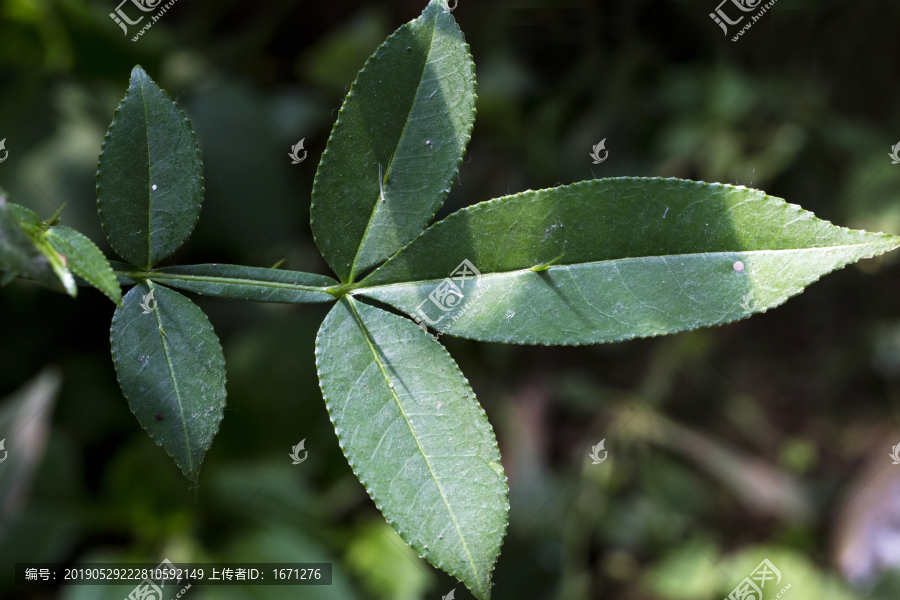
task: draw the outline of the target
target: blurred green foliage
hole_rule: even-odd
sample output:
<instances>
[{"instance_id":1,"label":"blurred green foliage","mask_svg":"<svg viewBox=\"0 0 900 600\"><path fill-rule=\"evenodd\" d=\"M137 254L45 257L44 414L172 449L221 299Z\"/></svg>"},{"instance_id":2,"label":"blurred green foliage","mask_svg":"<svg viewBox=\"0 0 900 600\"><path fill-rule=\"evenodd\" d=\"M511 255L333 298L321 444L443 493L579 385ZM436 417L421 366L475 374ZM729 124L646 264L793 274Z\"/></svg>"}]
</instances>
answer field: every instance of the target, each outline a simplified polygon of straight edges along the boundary
<instances>
[{"instance_id":1,"label":"blurred green foliage","mask_svg":"<svg viewBox=\"0 0 900 600\"><path fill-rule=\"evenodd\" d=\"M781 570L791 600L891 600L900 596L900 575L882 572L895 511L890 447L900 442L899 268L890 256L838 272L776 310L726 327L663 338L580 348L513 347L441 337L468 377L496 430L511 489L511 522L495 577L494 598L719 600L766 557ZM900 234L900 170L886 155L900 138L898 4L884 0L780 0L735 44L708 18L717 2L561 0L460 1L455 14L471 46L478 74L478 115L469 153L440 218L458 208L512 192L607 176L674 176L756 186L843 225ZM0 538L0 597L32 599L49 595L12 586L10 565L30 560L333 561L334 586L302 589L300 598L441 598L458 584L412 555L386 525L341 454L315 379L313 344L322 306L262 306L196 297L222 339L228 370L228 406L196 494L129 413L109 359L110 304L88 289L75 301L19 280L0 291L0 407L47 363L59 366L64 380L43 459L31 478L26 502ZM94 179L100 144L132 67L139 63L182 105L196 129L205 164L206 200L198 228L169 264L216 262L268 267L284 257L288 269L327 273L309 232L309 197L314 171L346 88L384 35L421 13L421 1L179 2L135 44L108 16L117 3L98 0L0 0L0 134L10 155L0 166L0 187L45 219L66 203L61 222L86 234L112 257L96 216ZM188 593L195 598L281 598L279 587L196 587ZM124 598L131 588L68 587L54 593L59 599ZM292 166L286 153L303 137L310 158ZM593 466L586 452L604 438L609 460ZM587 154L604 137L610 159L594 166ZM286 454L304 438L309 459L294 467ZM846 582L848 571L870 576Z\"/></svg>"}]
</instances>

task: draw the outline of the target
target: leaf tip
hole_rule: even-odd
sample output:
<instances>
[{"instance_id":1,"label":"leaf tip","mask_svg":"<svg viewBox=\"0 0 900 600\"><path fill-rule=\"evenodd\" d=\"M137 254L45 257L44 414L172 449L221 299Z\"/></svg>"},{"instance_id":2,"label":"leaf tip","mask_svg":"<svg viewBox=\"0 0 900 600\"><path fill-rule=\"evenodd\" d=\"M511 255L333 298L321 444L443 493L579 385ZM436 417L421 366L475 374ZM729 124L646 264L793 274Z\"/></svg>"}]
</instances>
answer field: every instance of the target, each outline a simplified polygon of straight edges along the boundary
<instances>
[{"instance_id":1,"label":"leaf tip","mask_svg":"<svg viewBox=\"0 0 900 600\"><path fill-rule=\"evenodd\" d=\"M141 65L138 64L133 67L131 74L132 79L144 77L148 77L146 72Z\"/></svg>"}]
</instances>

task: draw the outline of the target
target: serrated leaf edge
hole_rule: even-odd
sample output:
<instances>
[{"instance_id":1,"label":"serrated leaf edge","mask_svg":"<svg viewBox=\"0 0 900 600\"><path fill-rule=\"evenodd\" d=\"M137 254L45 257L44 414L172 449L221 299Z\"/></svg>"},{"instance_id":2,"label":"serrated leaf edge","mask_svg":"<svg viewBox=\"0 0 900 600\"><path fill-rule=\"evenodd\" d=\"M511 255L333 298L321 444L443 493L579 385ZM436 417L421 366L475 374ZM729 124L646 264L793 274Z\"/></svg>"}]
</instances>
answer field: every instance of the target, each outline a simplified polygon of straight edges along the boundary
<instances>
[{"instance_id":1,"label":"serrated leaf edge","mask_svg":"<svg viewBox=\"0 0 900 600\"><path fill-rule=\"evenodd\" d=\"M116 283L120 291L120 296L118 301L112 296L102 289L90 282L81 271L84 271L78 268L69 260L69 269L76 275L82 278L86 282L91 283L91 287L93 287L105 295L118 306L122 306L121 291L121 287L116 279ZM102 257L103 254L98 247L91 239L72 228L66 228L78 234L95 249ZM114 280L116 276L109 263L104 256L104 265ZM50 232L55 228L60 226L50 227L48 233Z\"/></svg>"},{"instance_id":2,"label":"serrated leaf edge","mask_svg":"<svg viewBox=\"0 0 900 600\"><path fill-rule=\"evenodd\" d=\"M149 431L141 422L137 417L136 412L132 410L130 400L122 385L118 367L118 360L112 338L112 330L116 323L116 316L114 313L111 325L110 334L110 339L112 359L116 373L117 380L123 395L128 403L129 408L137 421L152 440L168 454L174 463L190 481L199 486L199 475L202 464L209 447L200 458L196 477L191 476L179 463L175 456L158 440ZM224 413L224 409L227 404L227 369L223 367L223 389L225 389L225 395L221 409ZM225 414L218 421L215 431L211 434L211 439L215 438L219 431ZM152 284L157 285L182 296L189 301L191 300L177 291L159 284ZM201 313L215 334L214 329L206 314L200 309ZM224 360L224 353L218 336L216 333L216 339L219 351L222 352ZM133 289L137 288L141 285L140 283L135 285ZM148 288L151 284L147 282Z\"/></svg>"},{"instance_id":3,"label":"serrated leaf edge","mask_svg":"<svg viewBox=\"0 0 900 600\"><path fill-rule=\"evenodd\" d=\"M828 227L832 227L870 239L857 245L873 244L878 240L893 240L893 247L886 247L867 257L872 258L887 253L900 246L900 237L880 232L876 233L852 229L838 225L817 216L812 212L778 197L767 194L763 190L728 184L701 182L676 178L644 177L619 177L586 180L563 186L538 190L528 190L496 198L462 208L427 228L361 281L351 294L365 296L366 289L383 288L395 285L406 285L420 281L395 282L387 284L365 285L367 279L407 249L421 237L474 210L501 201L521 198L543 192L586 186L598 181L652 181L673 182L677 185L724 188L754 192L760 195L760 200L775 201L802 214L806 214ZM718 327L748 318L753 315L780 306L825 276L857 261L850 260L839 267L817 276L806 285L786 294L782 300L765 308L711 325L707 325L671 331L662 331L651 335L639 336L634 335L608 340L601 343L612 343L634 339L652 338L709 327ZM551 346L535 341L529 341L510 337L499 339L460 335L449 330L444 335L485 342L532 346ZM819 250L850 246L850 245L787 249L782 251ZM575 342L562 344L552 344L552 346L576 346L594 345L599 342ZM737 250L717 254L751 254L755 252L771 252L776 250L743 251ZM495 274L528 272L530 267ZM652 257L629 257L615 260L643 259ZM404 310L392 304L387 304L409 316ZM558 265L550 268L561 268L570 265ZM423 283L440 280L424 280ZM593 263L576 263L580 265Z\"/></svg>"},{"instance_id":4,"label":"serrated leaf edge","mask_svg":"<svg viewBox=\"0 0 900 600\"><path fill-rule=\"evenodd\" d=\"M378 509L398 535L416 552L419 557L425 559L431 564L452 575L443 561L433 561L428 556L427 549L413 546L415 542L400 527L397 523L387 517L381 504L374 494L370 485L363 477L357 465L348 454L342 435L343 429L338 427L334 419L328 397L322 384L322 378L318 376L320 363L320 337L322 329L320 329L315 342L315 354L317 374L320 390L324 399L329 417L338 439L339 445L354 474L363 485ZM502 464L497 439L486 413L477 398L468 380L444 346L436 342L454 370L462 379L472 392L469 400L481 414L490 427L490 431L493 437L492 448L495 453L496 462L500 469L500 473L506 486L506 491L504 495L504 513L506 517L503 524L503 530L500 537L500 547L505 539L509 523L509 502L508 479ZM490 585L499 555L499 552L487 574L486 580L488 584L488 590L480 590L485 598L490 598ZM477 582L478 571L469 557ZM457 531L462 541L463 537L457 524ZM359 317L354 309L354 317L359 323ZM355 300L348 298L342 301L351 303ZM423 330L422 334L430 337ZM448 504L447 509L453 514Z\"/></svg>"},{"instance_id":5,"label":"serrated leaf edge","mask_svg":"<svg viewBox=\"0 0 900 600\"><path fill-rule=\"evenodd\" d=\"M329 135L325 150L320 158L313 184L311 194L310 217L310 223L313 239L319 249L312 217L321 170L329 153L329 148L336 134L337 127L341 122L341 116L348 105L349 100L353 95L361 74L376 60L380 59L387 44L405 28L410 27L414 22L426 19L424 10L421 15L409 22L402 25L390 35L384 41L372 55L368 58L352 83L339 111L338 116ZM471 138L477 116L477 83L474 60L470 46L465 40L465 33L457 26L462 38L468 61L465 66L470 70L474 86L473 91L473 118L466 132L463 147L467 148ZM446 200L466 153L459 157L455 166L451 171L450 183L442 198L426 222L426 230L428 224ZM352 283L355 274L355 259L349 276L346 281L337 274L337 270L329 264L339 280L343 283ZM356 257L358 256L366 239L369 228L368 225L366 231L357 248ZM389 258L379 262L375 265L384 264ZM320 249L320 253L324 259L324 254ZM451 18L455 19L451 14Z\"/></svg>"},{"instance_id":6,"label":"serrated leaf edge","mask_svg":"<svg viewBox=\"0 0 900 600\"><path fill-rule=\"evenodd\" d=\"M115 110L113 119L108 128L101 146L101 151L98 157L95 188L97 197L98 216L101 222L101 226L114 252L122 258L129 264L143 270L149 271L155 265L174 253L177 249L165 256L158 258L156 262L147 266L135 265L119 254L107 232L100 196L101 184L101 166L111 135L112 128L117 122L119 113L131 94L130 77L129 85L125 95ZM195 130L185 112L177 102L172 101L166 90L157 84L142 68L138 66L144 73L160 90L167 100L171 102L183 118L183 122L187 124L195 148L200 159L200 209L195 220L183 241L182 245L189 240L199 220L205 195L205 184L204 165ZM148 255L148 261L152 261L152 256Z\"/></svg>"}]
</instances>

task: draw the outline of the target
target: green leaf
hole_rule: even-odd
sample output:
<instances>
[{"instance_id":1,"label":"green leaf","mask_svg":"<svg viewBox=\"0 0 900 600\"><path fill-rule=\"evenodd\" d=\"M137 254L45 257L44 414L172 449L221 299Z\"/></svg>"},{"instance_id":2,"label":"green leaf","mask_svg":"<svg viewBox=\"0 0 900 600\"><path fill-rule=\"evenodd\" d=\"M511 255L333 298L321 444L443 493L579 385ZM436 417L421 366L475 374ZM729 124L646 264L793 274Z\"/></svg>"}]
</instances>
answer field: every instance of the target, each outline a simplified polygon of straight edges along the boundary
<instances>
[{"instance_id":1,"label":"green leaf","mask_svg":"<svg viewBox=\"0 0 900 600\"><path fill-rule=\"evenodd\" d=\"M815 218L813 214L754 189L671 179L622 179L596 180L501 198L463 209L434 226L362 282L354 292L385 302L451 335L489 341L532 344L590 344L666 334L734 321L781 304L823 275L857 260L890 251L900 245L899 237L848 230ZM438 301L448 277L467 258L482 274L465 282L451 277L452 284L470 286L443 297L443 309L428 297L434 291Z\"/></svg>"},{"instance_id":2,"label":"green leaf","mask_svg":"<svg viewBox=\"0 0 900 600\"><path fill-rule=\"evenodd\" d=\"M447 196L469 140L475 117L475 84L474 65L458 25L439 0L432 0L420 17L398 29L365 63L344 102L316 175L312 197L311 220L314 239L326 260L342 281L349 282L360 272L394 254L425 227Z\"/></svg>"},{"instance_id":3,"label":"green leaf","mask_svg":"<svg viewBox=\"0 0 900 600\"><path fill-rule=\"evenodd\" d=\"M70 228L63 226L51 226L50 223L59 223L59 212L50 220L42 222L36 213L24 207L13 204L8 204L11 215L19 221L19 226L25 233L33 246L45 259L55 281L53 287L57 287L58 283L62 283L64 290L73 297L77 296L77 285L92 285L105 294L117 304L121 304L121 292L115 276L107 260L90 239ZM34 279L34 273L20 272L21 276ZM17 273L17 269L10 269L9 273L13 276Z\"/></svg>"},{"instance_id":4,"label":"green leaf","mask_svg":"<svg viewBox=\"0 0 900 600\"><path fill-rule=\"evenodd\" d=\"M63 226L55 226L46 231L46 238L56 251L67 259L68 268L75 274L102 292L116 304L121 306L121 290L115 275L107 260L99 249L90 239L73 229Z\"/></svg>"},{"instance_id":5,"label":"green leaf","mask_svg":"<svg viewBox=\"0 0 900 600\"><path fill-rule=\"evenodd\" d=\"M8 205L13 214L26 229L33 228L41 229L41 221L39 216L33 211L25 207L11 203L10 202Z\"/></svg>"},{"instance_id":6,"label":"green leaf","mask_svg":"<svg viewBox=\"0 0 900 600\"><path fill-rule=\"evenodd\" d=\"M132 72L129 90L117 110L109 129L100 155L97 177L98 208L102 225L112 247L120 256L132 264L147 269L175 251L188 237L199 219L203 193L202 163L194 132L185 114L153 81L138 65Z\"/></svg>"},{"instance_id":7,"label":"green leaf","mask_svg":"<svg viewBox=\"0 0 900 600\"><path fill-rule=\"evenodd\" d=\"M406 319L345 297L334 307L322 325L316 343L317 366L323 394L345 456L388 522L420 556L464 582L477 598L489 599L492 570L504 536L508 515L507 485L493 431L469 384L442 345Z\"/></svg>"},{"instance_id":8,"label":"green leaf","mask_svg":"<svg viewBox=\"0 0 900 600\"><path fill-rule=\"evenodd\" d=\"M34 280L54 290L68 293L72 298L78 294L74 279L60 256L45 238L36 214L26 208L6 202L6 198L0 195L0 270L4 271L2 279L4 283L15 276Z\"/></svg>"},{"instance_id":9,"label":"green leaf","mask_svg":"<svg viewBox=\"0 0 900 600\"><path fill-rule=\"evenodd\" d=\"M230 265L208 264L189 266L169 267L157 270L148 275L151 280L158 281L175 288L186 290L209 296L260 302L285 303L308 303L334 301L334 297L325 290L330 287L337 285L337 281L329 277L307 273Z\"/></svg>"},{"instance_id":10,"label":"green leaf","mask_svg":"<svg viewBox=\"0 0 900 600\"><path fill-rule=\"evenodd\" d=\"M64 291L62 284L53 271L49 263L20 224L23 218L27 218L31 211L7 202L5 196L0 196L0 267L4 272L3 278L4 282L19 276L32 279L59 291Z\"/></svg>"},{"instance_id":11,"label":"green leaf","mask_svg":"<svg viewBox=\"0 0 900 600\"><path fill-rule=\"evenodd\" d=\"M123 299L123 306L115 310L111 330L112 355L120 385L132 411L144 428L172 457L188 478L197 482L202 460L219 428L225 404L225 363L220 343L204 313L187 298L176 292L150 282L144 282L131 289Z\"/></svg>"}]
</instances>

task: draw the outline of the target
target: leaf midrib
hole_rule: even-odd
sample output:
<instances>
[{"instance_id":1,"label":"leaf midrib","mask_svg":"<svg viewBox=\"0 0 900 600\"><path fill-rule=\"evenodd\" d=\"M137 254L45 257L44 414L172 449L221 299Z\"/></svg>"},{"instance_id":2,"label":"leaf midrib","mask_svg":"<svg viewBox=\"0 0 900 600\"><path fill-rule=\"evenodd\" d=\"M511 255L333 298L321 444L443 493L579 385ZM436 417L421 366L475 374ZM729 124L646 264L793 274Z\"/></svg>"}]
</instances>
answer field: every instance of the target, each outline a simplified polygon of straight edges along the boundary
<instances>
[{"instance_id":1,"label":"leaf midrib","mask_svg":"<svg viewBox=\"0 0 900 600\"><path fill-rule=\"evenodd\" d=\"M464 549L474 574L480 593L484 593L480 574L473 560L464 536L452 508L449 503L431 463L407 414L394 388L389 385L388 388L397 406L401 413L437 488L452 520ZM379 367L386 382L393 383L381 360L365 325L354 304L354 300L348 297L346 301L352 312L363 334L375 360Z\"/></svg>"},{"instance_id":2,"label":"leaf midrib","mask_svg":"<svg viewBox=\"0 0 900 600\"><path fill-rule=\"evenodd\" d=\"M193 475L194 470L193 467L192 452L189 433L187 429L185 416L177 381L167 345L167 334L165 334L159 313L159 302L154 298L155 302L154 313L156 317L164 354L170 374L179 408L185 438L189 471ZM148 287L153 290L152 286L148 281Z\"/></svg>"},{"instance_id":3,"label":"leaf midrib","mask_svg":"<svg viewBox=\"0 0 900 600\"><path fill-rule=\"evenodd\" d=\"M144 79L142 76L139 80L141 99L144 115L145 130L147 145L148 183L147 236L147 255L145 269L150 269L152 266L152 162L150 156L150 145L149 116L147 108L146 93L144 86Z\"/></svg>"},{"instance_id":4,"label":"leaf midrib","mask_svg":"<svg viewBox=\"0 0 900 600\"><path fill-rule=\"evenodd\" d=\"M389 177L396 153L399 148L402 144L413 110L416 106L425 72L431 57L437 24L437 13L435 13L431 30L431 38L429 42L429 49L419 78L419 82L408 111L407 117L395 148L387 168L383 176L379 172L379 183L381 194L374 204L366 227L358 245L350 271L348 281L343 283L353 282L357 272L357 266L361 252L365 245L379 207L379 201L383 196L383 182L386 177L389 181Z\"/></svg>"},{"instance_id":5,"label":"leaf midrib","mask_svg":"<svg viewBox=\"0 0 900 600\"><path fill-rule=\"evenodd\" d=\"M691 257L741 254L748 255L782 252L799 252L833 250L871 245L871 243L862 243L858 244L847 244L806 248L791 248L767 250L735 250L711 252L653 255L584 262L580 263L554 264L543 271L547 272L573 267L577 267L653 259L665 259L675 257ZM353 289L350 293L354 295L362 295L371 290L420 284L425 285L443 281L442 279L420 279L364 286ZM506 271L483 272L479 278L496 277L521 273L534 272L532 267ZM534 266L539 266L543 263L538 263Z\"/></svg>"}]
</instances>

